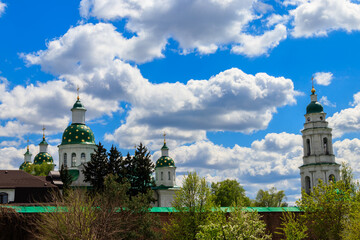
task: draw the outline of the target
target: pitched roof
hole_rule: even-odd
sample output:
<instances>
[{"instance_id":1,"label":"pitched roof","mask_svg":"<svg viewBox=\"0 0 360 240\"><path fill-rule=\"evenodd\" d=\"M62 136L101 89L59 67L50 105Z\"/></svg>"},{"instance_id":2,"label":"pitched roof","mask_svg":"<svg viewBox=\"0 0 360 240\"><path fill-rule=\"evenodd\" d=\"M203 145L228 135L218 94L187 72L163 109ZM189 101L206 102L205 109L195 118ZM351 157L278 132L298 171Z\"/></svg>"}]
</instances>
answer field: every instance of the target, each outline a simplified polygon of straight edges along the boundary
<instances>
[{"instance_id":1,"label":"pitched roof","mask_svg":"<svg viewBox=\"0 0 360 240\"><path fill-rule=\"evenodd\" d=\"M57 187L44 179L34 176L24 171L20 170L0 170L0 189L3 188L35 188L55 188Z\"/></svg>"}]
</instances>

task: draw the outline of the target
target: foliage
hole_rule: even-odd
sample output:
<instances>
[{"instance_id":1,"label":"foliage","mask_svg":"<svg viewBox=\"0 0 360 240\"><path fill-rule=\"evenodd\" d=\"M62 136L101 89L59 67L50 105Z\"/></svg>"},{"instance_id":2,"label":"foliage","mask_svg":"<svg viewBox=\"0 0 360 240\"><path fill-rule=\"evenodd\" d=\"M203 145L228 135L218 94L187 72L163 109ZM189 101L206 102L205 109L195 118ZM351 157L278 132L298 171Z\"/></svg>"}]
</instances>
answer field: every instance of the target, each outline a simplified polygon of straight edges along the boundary
<instances>
[{"instance_id":1,"label":"foliage","mask_svg":"<svg viewBox=\"0 0 360 240\"><path fill-rule=\"evenodd\" d=\"M84 170L82 170L84 175L84 178L85 182L89 182L94 188L97 191L103 191L104 189L104 181L105 177L108 173L108 161L107 152L103 145L99 142L98 146L97 144L97 149L95 149L95 153L91 155L91 161L86 163L84 166Z\"/></svg>"},{"instance_id":2,"label":"foliage","mask_svg":"<svg viewBox=\"0 0 360 240\"><path fill-rule=\"evenodd\" d=\"M300 240L304 239L308 237L307 232L308 229L306 225L303 224L298 220L293 212L284 212L282 217L281 219L282 223L280 228L281 232L277 232L277 233L282 235L286 238L284 239L293 240Z\"/></svg>"},{"instance_id":3,"label":"foliage","mask_svg":"<svg viewBox=\"0 0 360 240\"><path fill-rule=\"evenodd\" d=\"M144 194L150 190L152 179L151 177L155 166L153 162L150 158L151 156L147 148L141 143L140 143L135 150L135 154L132 160L131 164L128 165L130 169L128 172L131 173L131 176L128 175L128 179L131 185L130 192L130 196L135 196L140 193Z\"/></svg>"},{"instance_id":4,"label":"foliage","mask_svg":"<svg viewBox=\"0 0 360 240\"><path fill-rule=\"evenodd\" d=\"M255 207L286 207L289 205L283 201L287 199L286 198L284 191L278 191L274 186L270 189L265 191L261 189L258 191L254 204Z\"/></svg>"},{"instance_id":5,"label":"foliage","mask_svg":"<svg viewBox=\"0 0 360 240\"><path fill-rule=\"evenodd\" d=\"M24 171L31 174L35 176L46 176L50 173L49 172L54 170L55 165L50 163L44 162L40 164L28 164L24 169Z\"/></svg>"},{"instance_id":6,"label":"foliage","mask_svg":"<svg viewBox=\"0 0 360 240\"><path fill-rule=\"evenodd\" d=\"M225 213L219 209L209 215L206 224L200 225L200 231L196 234L196 239L201 240L206 240L211 239L215 240L219 239L240 239L238 240L247 239L271 239L271 235L266 234L266 224L260 219L260 215L255 211L247 212L242 211L241 207L230 207L231 212L229 217L227 220Z\"/></svg>"},{"instance_id":7,"label":"foliage","mask_svg":"<svg viewBox=\"0 0 360 240\"><path fill-rule=\"evenodd\" d=\"M63 193L65 196L70 188L70 186L72 182L72 176L70 175L68 170L66 166L65 168L64 165L62 165L60 171L60 176L61 180L63 183Z\"/></svg>"},{"instance_id":8,"label":"foliage","mask_svg":"<svg viewBox=\"0 0 360 240\"><path fill-rule=\"evenodd\" d=\"M115 176L111 175L105 178L104 185L104 191L95 196L91 196L82 191L69 191L69 194L62 199L58 200L55 205L61 211L42 214L34 223L37 240L38 239L48 240L53 239L90 239L94 240L101 239L154 239L158 238L158 234L154 230L154 224L156 220L149 213L149 205L147 199L150 195L141 194L134 198L130 201L126 194L130 186L128 183L120 184Z\"/></svg>"},{"instance_id":9,"label":"foliage","mask_svg":"<svg viewBox=\"0 0 360 240\"><path fill-rule=\"evenodd\" d=\"M31 220L31 216L28 214L21 214L16 212L15 210L2 205L0 205L0 239L20 239L18 240L25 239L30 239L31 234L28 230L28 224Z\"/></svg>"},{"instance_id":10,"label":"foliage","mask_svg":"<svg viewBox=\"0 0 360 240\"><path fill-rule=\"evenodd\" d=\"M117 148L112 145L112 146L108 154L108 168L107 173L115 176L119 176L118 180L119 179L121 179L121 175L122 171L121 167L122 159L123 161L122 155L117 149Z\"/></svg>"},{"instance_id":11,"label":"foliage","mask_svg":"<svg viewBox=\"0 0 360 240\"><path fill-rule=\"evenodd\" d=\"M242 206L250 206L250 202L249 198L245 195L245 191L243 187L235 180L226 179L224 181L216 183L212 183L211 186L212 193L214 197L214 203L218 206L224 207L228 207L233 205L237 206L241 205Z\"/></svg>"},{"instance_id":12,"label":"foliage","mask_svg":"<svg viewBox=\"0 0 360 240\"><path fill-rule=\"evenodd\" d=\"M359 183L355 182L353 172L352 174L352 169L349 165L349 164L342 162L340 172L340 176L341 180L344 184L345 189L349 189L353 196L356 192L358 188L358 184Z\"/></svg>"},{"instance_id":13,"label":"foliage","mask_svg":"<svg viewBox=\"0 0 360 240\"><path fill-rule=\"evenodd\" d=\"M183 187L177 192L172 205L179 213L173 215L170 223L165 226L165 231L166 239L195 239L196 234L199 232L199 226L204 224L206 221L213 205L211 198L211 194L210 189L207 185L205 178L200 178L196 172L190 173L183 179Z\"/></svg>"},{"instance_id":14,"label":"foliage","mask_svg":"<svg viewBox=\"0 0 360 240\"><path fill-rule=\"evenodd\" d=\"M341 239L340 234L344 228L344 217L347 216L351 209L352 202L351 197L351 190L347 188L343 181L331 182L325 184L321 180L310 194L306 194L304 190L302 193L302 198L296 203L304 213L301 217L301 221L309 227L310 235L317 239Z\"/></svg>"}]
</instances>

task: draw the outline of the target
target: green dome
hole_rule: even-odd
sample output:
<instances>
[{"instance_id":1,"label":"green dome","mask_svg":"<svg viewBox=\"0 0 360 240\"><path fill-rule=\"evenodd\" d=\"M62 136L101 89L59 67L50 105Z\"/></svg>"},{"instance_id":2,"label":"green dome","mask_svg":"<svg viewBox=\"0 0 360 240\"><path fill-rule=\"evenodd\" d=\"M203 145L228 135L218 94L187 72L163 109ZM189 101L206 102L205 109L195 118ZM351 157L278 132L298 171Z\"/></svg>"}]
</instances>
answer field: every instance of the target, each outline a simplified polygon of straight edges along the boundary
<instances>
[{"instance_id":1,"label":"green dome","mask_svg":"<svg viewBox=\"0 0 360 240\"><path fill-rule=\"evenodd\" d=\"M19 170L23 170L28 166L32 164L31 162L24 162L20 165Z\"/></svg>"},{"instance_id":2,"label":"green dome","mask_svg":"<svg viewBox=\"0 0 360 240\"><path fill-rule=\"evenodd\" d=\"M320 103L316 101L312 101L307 107L306 110L306 114L313 113L319 113L323 112L323 107Z\"/></svg>"},{"instance_id":3,"label":"green dome","mask_svg":"<svg viewBox=\"0 0 360 240\"><path fill-rule=\"evenodd\" d=\"M93 133L91 129L87 126L83 124L72 124L66 128L64 132L62 137L62 141L61 145L72 144L95 144L95 138Z\"/></svg>"},{"instance_id":4,"label":"green dome","mask_svg":"<svg viewBox=\"0 0 360 240\"><path fill-rule=\"evenodd\" d=\"M85 109L86 111L86 109L79 99L78 99L73 106L72 110L73 109Z\"/></svg>"},{"instance_id":5,"label":"green dome","mask_svg":"<svg viewBox=\"0 0 360 240\"><path fill-rule=\"evenodd\" d=\"M159 167L175 167L175 165L174 160L170 157L163 156L159 158L156 163L156 168Z\"/></svg>"},{"instance_id":6,"label":"green dome","mask_svg":"<svg viewBox=\"0 0 360 240\"><path fill-rule=\"evenodd\" d=\"M34 159L34 164L42 164L43 162L52 163L53 163L53 159L51 155L49 153L45 152L41 152L37 154Z\"/></svg>"}]
</instances>

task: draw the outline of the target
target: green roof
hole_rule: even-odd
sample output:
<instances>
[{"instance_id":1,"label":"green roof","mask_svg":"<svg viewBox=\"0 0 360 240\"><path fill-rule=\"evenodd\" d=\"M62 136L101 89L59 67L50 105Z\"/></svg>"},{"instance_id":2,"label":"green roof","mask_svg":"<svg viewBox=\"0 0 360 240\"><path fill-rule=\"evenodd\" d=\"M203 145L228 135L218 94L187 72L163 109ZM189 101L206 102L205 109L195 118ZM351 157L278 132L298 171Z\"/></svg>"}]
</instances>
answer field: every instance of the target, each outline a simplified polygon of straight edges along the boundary
<instances>
[{"instance_id":1,"label":"green roof","mask_svg":"<svg viewBox=\"0 0 360 240\"><path fill-rule=\"evenodd\" d=\"M307 107L306 110L306 114L313 113L319 113L323 112L323 107L320 103L316 101L312 101Z\"/></svg>"},{"instance_id":2,"label":"green roof","mask_svg":"<svg viewBox=\"0 0 360 240\"><path fill-rule=\"evenodd\" d=\"M95 138L93 133L91 129L87 126L83 124L72 124L66 128L64 132L62 137L62 141L61 145L72 144L94 144L95 146Z\"/></svg>"},{"instance_id":3,"label":"green roof","mask_svg":"<svg viewBox=\"0 0 360 240\"><path fill-rule=\"evenodd\" d=\"M8 206L3 206L1 207L11 208L15 210L16 212L21 213L39 213L56 212L54 211L62 212L66 212L68 208L64 207L48 206L16 206L6 205ZM261 213L262 212L301 212L301 210L297 207L245 207L241 209L244 211L256 211ZM159 212L167 212L165 213L177 212L175 208L171 207L152 207L151 209L150 207L150 212L158 213ZM221 207L221 210L225 212L231 212L231 208L227 207ZM213 211L217 210L214 207Z\"/></svg>"},{"instance_id":4,"label":"green roof","mask_svg":"<svg viewBox=\"0 0 360 240\"><path fill-rule=\"evenodd\" d=\"M39 143L39 145L44 144L44 145L48 145L48 144L44 138L43 137L43 141Z\"/></svg>"},{"instance_id":5,"label":"green roof","mask_svg":"<svg viewBox=\"0 0 360 240\"><path fill-rule=\"evenodd\" d=\"M169 149L164 141L164 144L162 148L161 149L169 150Z\"/></svg>"},{"instance_id":6,"label":"green roof","mask_svg":"<svg viewBox=\"0 0 360 240\"><path fill-rule=\"evenodd\" d=\"M86 110L86 109L79 99L78 99L73 106L72 110L73 109L81 109Z\"/></svg>"},{"instance_id":7,"label":"green roof","mask_svg":"<svg viewBox=\"0 0 360 240\"><path fill-rule=\"evenodd\" d=\"M156 168L159 167L175 167L175 165L174 161L171 157L163 156L159 158L156 163Z\"/></svg>"},{"instance_id":8,"label":"green roof","mask_svg":"<svg viewBox=\"0 0 360 240\"><path fill-rule=\"evenodd\" d=\"M53 163L53 159L51 155L49 153L45 152L41 152L37 154L34 159L34 164L42 164L43 162L52 163Z\"/></svg>"},{"instance_id":9,"label":"green roof","mask_svg":"<svg viewBox=\"0 0 360 240\"><path fill-rule=\"evenodd\" d=\"M69 174L72 178L72 181L76 181L78 179L79 175L79 170L77 169L68 169Z\"/></svg>"}]
</instances>

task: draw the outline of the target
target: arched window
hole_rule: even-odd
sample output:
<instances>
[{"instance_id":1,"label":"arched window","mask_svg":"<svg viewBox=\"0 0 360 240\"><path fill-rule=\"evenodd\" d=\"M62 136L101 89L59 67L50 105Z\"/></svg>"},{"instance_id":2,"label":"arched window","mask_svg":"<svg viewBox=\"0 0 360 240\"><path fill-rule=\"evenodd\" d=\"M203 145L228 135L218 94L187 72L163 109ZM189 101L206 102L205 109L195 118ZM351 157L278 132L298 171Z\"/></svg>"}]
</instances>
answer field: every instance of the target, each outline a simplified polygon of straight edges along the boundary
<instances>
[{"instance_id":1,"label":"arched window","mask_svg":"<svg viewBox=\"0 0 360 240\"><path fill-rule=\"evenodd\" d=\"M323 141L324 152L327 156L329 154L328 147L328 142L327 138L324 138Z\"/></svg>"},{"instance_id":2,"label":"arched window","mask_svg":"<svg viewBox=\"0 0 360 240\"><path fill-rule=\"evenodd\" d=\"M74 153L72 153L71 158L71 166L74 167L76 166L76 154Z\"/></svg>"},{"instance_id":3,"label":"arched window","mask_svg":"<svg viewBox=\"0 0 360 240\"><path fill-rule=\"evenodd\" d=\"M0 204L7 204L8 202L8 194L4 192L1 192L0 195Z\"/></svg>"},{"instance_id":4,"label":"arched window","mask_svg":"<svg viewBox=\"0 0 360 240\"><path fill-rule=\"evenodd\" d=\"M163 172L161 172L161 180L163 180Z\"/></svg>"},{"instance_id":5,"label":"arched window","mask_svg":"<svg viewBox=\"0 0 360 240\"><path fill-rule=\"evenodd\" d=\"M305 192L308 194L310 194L311 190L311 184L310 177L306 176L305 179Z\"/></svg>"},{"instance_id":6,"label":"arched window","mask_svg":"<svg viewBox=\"0 0 360 240\"><path fill-rule=\"evenodd\" d=\"M85 153L81 153L81 161L83 164L86 160L86 156Z\"/></svg>"},{"instance_id":7,"label":"arched window","mask_svg":"<svg viewBox=\"0 0 360 240\"><path fill-rule=\"evenodd\" d=\"M335 180L336 180L334 175L332 174L330 175L329 176L329 182L335 182Z\"/></svg>"},{"instance_id":8,"label":"arched window","mask_svg":"<svg viewBox=\"0 0 360 240\"><path fill-rule=\"evenodd\" d=\"M67 167L67 153L64 153L63 159L63 163L64 167Z\"/></svg>"},{"instance_id":9,"label":"arched window","mask_svg":"<svg viewBox=\"0 0 360 240\"><path fill-rule=\"evenodd\" d=\"M311 152L310 145L310 139L308 139L306 140L307 150L307 156L310 156Z\"/></svg>"},{"instance_id":10,"label":"arched window","mask_svg":"<svg viewBox=\"0 0 360 240\"><path fill-rule=\"evenodd\" d=\"M168 173L168 180L171 180L171 175L169 170Z\"/></svg>"}]
</instances>

